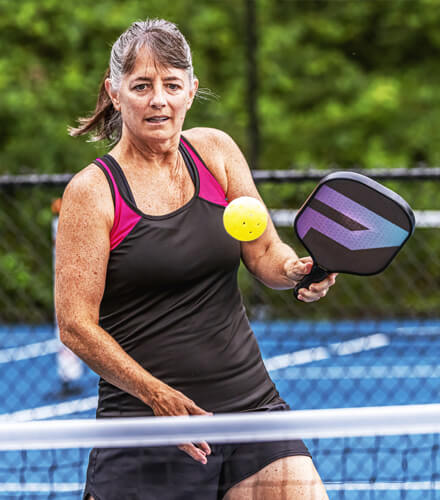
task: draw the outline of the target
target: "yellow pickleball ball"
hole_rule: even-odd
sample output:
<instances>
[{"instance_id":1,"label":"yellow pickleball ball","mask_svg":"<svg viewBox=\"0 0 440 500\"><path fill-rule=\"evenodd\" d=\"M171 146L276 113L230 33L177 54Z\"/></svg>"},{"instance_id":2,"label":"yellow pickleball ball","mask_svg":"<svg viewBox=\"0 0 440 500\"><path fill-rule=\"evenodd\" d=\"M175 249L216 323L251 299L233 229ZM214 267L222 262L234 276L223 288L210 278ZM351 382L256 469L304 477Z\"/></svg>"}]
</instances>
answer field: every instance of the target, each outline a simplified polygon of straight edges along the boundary
<instances>
[{"instance_id":1,"label":"yellow pickleball ball","mask_svg":"<svg viewBox=\"0 0 440 500\"><path fill-rule=\"evenodd\" d=\"M224 227L229 234L234 238L240 241L253 241L260 237L264 232L267 226L268 220L268 214L266 208L258 199L251 197L244 196L235 199L225 208L223 218Z\"/></svg>"}]
</instances>

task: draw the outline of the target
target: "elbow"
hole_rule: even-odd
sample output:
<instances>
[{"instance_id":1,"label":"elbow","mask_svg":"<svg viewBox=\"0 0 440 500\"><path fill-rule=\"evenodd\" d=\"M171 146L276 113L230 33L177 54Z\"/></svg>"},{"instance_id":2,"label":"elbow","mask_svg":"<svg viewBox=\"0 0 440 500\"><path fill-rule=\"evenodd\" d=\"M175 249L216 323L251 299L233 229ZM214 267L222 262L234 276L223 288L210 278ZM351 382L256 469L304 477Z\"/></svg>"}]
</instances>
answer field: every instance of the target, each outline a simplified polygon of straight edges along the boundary
<instances>
[{"instance_id":1,"label":"elbow","mask_svg":"<svg viewBox=\"0 0 440 500\"><path fill-rule=\"evenodd\" d=\"M75 353L81 345L82 332L87 328L80 322L72 320L67 321L62 317L58 317L59 337L61 342L68 348Z\"/></svg>"},{"instance_id":2,"label":"elbow","mask_svg":"<svg viewBox=\"0 0 440 500\"><path fill-rule=\"evenodd\" d=\"M75 350L75 344L78 342L75 342L75 338L77 338L77 335L75 335L75 330L73 330L64 326L63 327L59 326L59 338L62 344L68 348L73 351Z\"/></svg>"},{"instance_id":3,"label":"elbow","mask_svg":"<svg viewBox=\"0 0 440 500\"><path fill-rule=\"evenodd\" d=\"M72 337L70 333L67 329L59 327L59 336L61 343L70 348L71 338Z\"/></svg>"},{"instance_id":4,"label":"elbow","mask_svg":"<svg viewBox=\"0 0 440 500\"><path fill-rule=\"evenodd\" d=\"M256 247L254 248L250 247L251 251L247 251L242 253L242 258L243 262L250 273L257 279L265 284L265 279L267 272L267 268L271 265L271 261L270 254L271 248L270 244L267 244L262 247Z\"/></svg>"}]
</instances>

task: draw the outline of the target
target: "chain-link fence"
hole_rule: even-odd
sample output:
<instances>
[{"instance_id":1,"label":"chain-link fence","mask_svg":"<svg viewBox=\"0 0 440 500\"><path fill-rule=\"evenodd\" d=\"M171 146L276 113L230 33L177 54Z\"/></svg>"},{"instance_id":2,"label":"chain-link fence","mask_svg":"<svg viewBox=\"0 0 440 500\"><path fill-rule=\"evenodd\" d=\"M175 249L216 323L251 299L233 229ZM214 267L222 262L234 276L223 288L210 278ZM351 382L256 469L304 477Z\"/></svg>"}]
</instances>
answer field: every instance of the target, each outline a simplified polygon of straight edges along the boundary
<instances>
[{"instance_id":1,"label":"chain-link fence","mask_svg":"<svg viewBox=\"0 0 440 500\"><path fill-rule=\"evenodd\" d=\"M386 271L374 277L341 276L327 297L317 303L306 304L295 301L291 291L272 291L252 278L243 267L240 271L240 282L248 312L260 344L267 367L281 394L295 408L312 408L440 402L439 390L440 372L437 361L440 350L440 225L439 176L436 168L427 175L415 175L417 170L383 181L385 185L400 193L416 211L417 227L413 236ZM88 370L77 368L59 347L54 326L53 289L52 202L61 196L67 177L60 178L28 178L0 179L0 362L3 374L0 380L1 413L7 418L44 418L50 416L91 416L96 402L96 376ZM298 174L282 182L278 179L264 180L264 172L256 172L259 188L272 213L282 238L296 249L301 256L306 254L291 230L295 210L300 206L316 185L317 175ZM66 368L60 371L63 358Z\"/></svg>"},{"instance_id":2,"label":"chain-link fence","mask_svg":"<svg viewBox=\"0 0 440 500\"><path fill-rule=\"evenodd\" d=\"M440 224L439 177L417 177L415 171L401 171L398 177L392 170L380 174L381 182L405 198L415 211L417 224L414 234L384 273L369 277L341 275L326 298L313 304L300 303L293 298L291 291L273 291L251 278L243 270L241 280L246 304L268 368L282 395L296 408L348 407L440 402L438 384L440 375L437 360L440 350ZM260 189L267 203L273 209L273 215L283 240L292 245L302 257L307 254L293 233L292 224L294 215L290 209L301 205L317 183L302 177L299 182L262 183Z\"/></svg>"}]
</instances>

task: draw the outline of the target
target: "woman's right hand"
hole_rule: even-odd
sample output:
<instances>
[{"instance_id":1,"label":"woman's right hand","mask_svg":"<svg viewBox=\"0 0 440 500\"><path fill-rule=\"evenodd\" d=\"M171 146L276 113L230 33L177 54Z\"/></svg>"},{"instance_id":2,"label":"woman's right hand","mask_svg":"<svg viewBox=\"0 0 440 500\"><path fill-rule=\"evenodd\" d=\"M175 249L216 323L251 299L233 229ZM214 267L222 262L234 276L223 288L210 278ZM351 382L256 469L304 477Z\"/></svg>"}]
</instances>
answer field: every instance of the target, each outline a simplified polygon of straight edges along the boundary
<instances>
[{"instance_id":1,"label":"woman's right hand","mask_svg":"<svg viewBox=\"0 0 440 500\"><path fill-rule=\"evenodd\" d=\"M180 392L164 384L160 384L154 391L150 398L149 404L152 408L155 416L170 416L193 415L212 415L212 413L206 411L199 407L190 399ZM207 464L207 456L211 454L211 449L207 442L203 442L195 444L190 443L177 446L195 460L203 464Z\"/></svg>"}]
</instances>

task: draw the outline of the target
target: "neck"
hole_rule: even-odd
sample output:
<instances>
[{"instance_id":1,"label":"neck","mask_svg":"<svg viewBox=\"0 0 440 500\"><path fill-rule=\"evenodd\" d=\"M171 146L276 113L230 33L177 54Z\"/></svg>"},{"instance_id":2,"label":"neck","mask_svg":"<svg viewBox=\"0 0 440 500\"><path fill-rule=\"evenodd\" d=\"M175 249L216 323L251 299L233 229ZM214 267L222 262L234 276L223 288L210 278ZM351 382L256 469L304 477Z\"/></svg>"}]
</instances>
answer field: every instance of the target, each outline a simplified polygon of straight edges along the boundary
<instances>
[{"instance_id":1,"label":"neck","mask_svg":"<svg viewBox=\"0 0 440 500\"><path fill-rule=\"evenodd\" d=\"M178 150L180 138L180 134L163 141L150 141L147 143L129 139L123 135L120 141L110 152L121 165L132 166L137 168L141 168L146 165L151 168L156 166L162 168L167 166L171 167L175 167L179 155Z\"/></svg>"}]
</instances>

